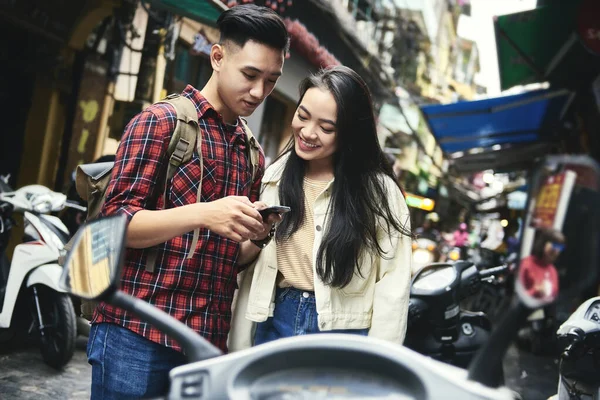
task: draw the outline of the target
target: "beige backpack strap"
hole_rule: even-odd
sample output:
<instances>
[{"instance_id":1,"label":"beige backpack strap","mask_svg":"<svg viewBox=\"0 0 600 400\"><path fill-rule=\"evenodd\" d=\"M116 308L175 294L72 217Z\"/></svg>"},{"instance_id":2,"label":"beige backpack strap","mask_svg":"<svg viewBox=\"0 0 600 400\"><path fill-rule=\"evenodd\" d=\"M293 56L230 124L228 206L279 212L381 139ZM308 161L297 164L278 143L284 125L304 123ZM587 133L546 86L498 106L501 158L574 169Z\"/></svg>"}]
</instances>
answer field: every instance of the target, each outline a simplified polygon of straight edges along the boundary
<instances>
[{"instance_id":1,"label":"beige backpack strap","mask_svg":"<svg viewBox=\"0 0 600 400\"><path fill-rule=\"evenodd\" d=\"M247 136L249 147L249 153L250 161L252 169L252 183L255 180L259 165L260 149L260 145L252 133L244 118L240 118L242 125Z\"/></svg>"},{"instance_id":2,"label":"beige backpack strap","mask_svg":"<svg viewBox=\"0 0 600 400\"><path fill-rule=\"evenodd\" d=\"M167 194L171 181L179 166L186 163L192 158L194 149L197 148L200 161L200 169L202 174L203 168L201 146L201 136L198 123L198 116L196 108L193 102L188 98L175 93L160 102L165 103L169 103L175 108L177 115L177 122L170 141L167 154L169 158L168 162L163 191L163 204L166 204ZM149 251L146 264L146 271L150 272L154 272L158 250L156 246ZM187 258L191 258L195 250L199 236L199 229L195 229L192 244L188 252ZM202 177L201 175L197 193L197 202L200 201Z\"/></svg>"}]
</instances>

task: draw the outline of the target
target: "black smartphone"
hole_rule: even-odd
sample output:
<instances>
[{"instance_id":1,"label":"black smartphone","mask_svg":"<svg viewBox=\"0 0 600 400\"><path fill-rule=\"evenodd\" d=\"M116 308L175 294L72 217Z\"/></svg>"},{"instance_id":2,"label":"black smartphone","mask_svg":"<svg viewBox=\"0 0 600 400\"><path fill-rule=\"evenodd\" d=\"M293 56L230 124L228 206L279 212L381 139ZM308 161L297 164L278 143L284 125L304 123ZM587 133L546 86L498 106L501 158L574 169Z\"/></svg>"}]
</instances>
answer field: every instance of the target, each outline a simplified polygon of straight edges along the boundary
<instances>
[{"instance_id":1,"label":"black smartphone","mask_svg":"<svg viewBox=\"0 0 600 400\"><path fill-rule=\"evenodd\" d=\"M263 221L267 219L269 215L274 214L283 214L288 212L291 210L290 207L286 206L272 206L259 210L259 212L263 219Z\"/></svg>"}]
</instances>

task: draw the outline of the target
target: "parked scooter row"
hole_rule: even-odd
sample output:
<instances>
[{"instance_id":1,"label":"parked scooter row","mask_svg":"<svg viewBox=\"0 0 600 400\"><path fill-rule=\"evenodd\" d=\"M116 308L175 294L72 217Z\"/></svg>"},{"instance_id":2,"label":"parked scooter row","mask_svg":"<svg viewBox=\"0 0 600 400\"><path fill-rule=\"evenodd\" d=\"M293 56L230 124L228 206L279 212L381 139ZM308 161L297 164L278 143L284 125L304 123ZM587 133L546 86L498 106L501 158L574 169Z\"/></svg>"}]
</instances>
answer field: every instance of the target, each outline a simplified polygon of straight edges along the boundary
<instances>
[{"instance_id":1,"label":"parked scooter row","mask_svg":"<svg viewBox=\"0 0 600 400\"><path fill-rule=\"evenodd\" d=\"M2 261L0 267L0 341L5 343L16 338L33 337L40 340L43 359L49 365L55 368L62 368L71 358L75 350L76 326L76 317L73 305L68 293L58 285L63 268L57 263L61 251L69 238L69 232L60 219L48 213L61 211L65 207L80 207L67 202L65 194L58 193L40 185L29 185L14 191L9 187L7 177L1 177L0 182L0 252ZM23 214L24 234L23 243L15 247L12 260L8 260L6 251L11 231L15 223L12 213Z\"/></svg>"}]
</instances>

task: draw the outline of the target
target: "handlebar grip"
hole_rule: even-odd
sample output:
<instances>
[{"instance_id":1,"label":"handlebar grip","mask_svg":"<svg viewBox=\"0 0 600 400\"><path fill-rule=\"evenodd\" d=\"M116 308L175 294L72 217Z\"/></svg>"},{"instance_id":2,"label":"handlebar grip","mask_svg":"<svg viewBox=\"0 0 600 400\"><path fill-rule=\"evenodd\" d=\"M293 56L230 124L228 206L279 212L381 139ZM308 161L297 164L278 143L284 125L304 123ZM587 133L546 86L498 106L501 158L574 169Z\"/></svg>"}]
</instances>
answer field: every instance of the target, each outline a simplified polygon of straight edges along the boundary
<instances>
[{"instance_id":1,"label":"handlebar grip","mask_svg":"<svg viewBox=\"0 0 600 400\"><path fill-rule=\"evenodd\" d=\"M503 265L501 266L495 267L480 271L479 272L479 276L482 278L488 277L494 275L503 273L507 271L508 270L508 266L507 265Z\"/></svg>"}]
</instances>

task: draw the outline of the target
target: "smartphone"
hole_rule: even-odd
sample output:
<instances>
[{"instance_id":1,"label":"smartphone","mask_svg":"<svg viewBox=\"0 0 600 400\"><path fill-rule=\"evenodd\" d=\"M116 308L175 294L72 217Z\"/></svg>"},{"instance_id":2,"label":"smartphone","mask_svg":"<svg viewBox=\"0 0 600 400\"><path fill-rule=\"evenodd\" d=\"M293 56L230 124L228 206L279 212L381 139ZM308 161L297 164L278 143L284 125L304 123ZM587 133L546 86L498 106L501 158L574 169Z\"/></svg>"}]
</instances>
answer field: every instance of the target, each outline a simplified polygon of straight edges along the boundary
<instances>
[{"instance_id":1,"label":"smartphone","mask_svg":"<svg viewBox=\"0 0 600 400\"><path fill-rule=\"evenodd\" d=\"M270 214L283 214L288 212L291 210L290 207L286 206L271 206L264 209L259 210L259 212L264 220L266 220Z\"/></svg>"}]
</instances>

